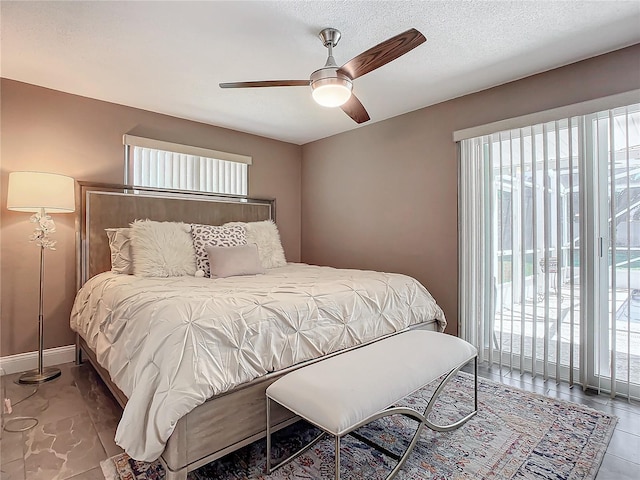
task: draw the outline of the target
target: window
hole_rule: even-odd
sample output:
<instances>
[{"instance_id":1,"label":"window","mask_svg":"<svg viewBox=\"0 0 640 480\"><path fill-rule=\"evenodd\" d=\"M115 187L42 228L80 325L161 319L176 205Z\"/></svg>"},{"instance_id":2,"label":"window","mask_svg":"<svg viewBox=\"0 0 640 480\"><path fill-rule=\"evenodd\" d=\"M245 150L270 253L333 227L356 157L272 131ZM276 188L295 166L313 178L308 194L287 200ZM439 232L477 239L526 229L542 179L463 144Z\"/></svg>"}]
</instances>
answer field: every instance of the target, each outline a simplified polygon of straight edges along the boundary
<instances>
[{"instance_id":1,"label":"window","mask_svg":"<svg viewBox=\"0 0 640 480\"><path fill-rule=\"evenodd\" d=\"M640 220L640 103L591 114L572 116L465 139L460 142L460 297L461 335L478 347L481 359L535 375L578 383L633 398L640 396Z\"/></svg>"},{"instance_id":2,"label":"window","mask_svg":"<svg viewBox=\"0 0 640 480\"><path fill-rule=\"evenodd\" d=\"M123 141L125 145L125 183L135 186L216 193L247 196L248 192L248 167L251 163L251 157L184 145L125 135Z\"/></svg>"}]
</instances>

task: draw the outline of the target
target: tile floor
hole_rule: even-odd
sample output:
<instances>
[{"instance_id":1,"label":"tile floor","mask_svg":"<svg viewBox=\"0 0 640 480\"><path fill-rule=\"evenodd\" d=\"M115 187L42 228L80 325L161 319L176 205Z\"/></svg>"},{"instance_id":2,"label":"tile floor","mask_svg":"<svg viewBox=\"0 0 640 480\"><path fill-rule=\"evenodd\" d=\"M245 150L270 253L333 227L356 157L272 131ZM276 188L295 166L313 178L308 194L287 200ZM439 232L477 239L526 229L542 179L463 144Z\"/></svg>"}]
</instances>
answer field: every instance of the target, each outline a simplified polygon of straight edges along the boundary
<instances>
[{"instance_id":1,"label":"tile floor","mask_svg":"<svg viewBox=\"0 0 640 480\"><path fill-rule=\"evenodd\" d=\"M5 428L0 439L0 480L105 480L99 465L103 460L122 451L113 441L121 410L89 363L78 367L71 363L60 366L62 373L61 377L38 387L16 384L19 374L4 376L3 383L7 395L14 405L13 413L4 417ZM20 417L35 417L38 421L37 426L23 433L6 432L7 428L20 431L25 422L11 420ZM26 397L22 403L15 404Z\"/></svg>"},{"instance_id":2,"label":"tile floor","mask_svg":"<svg viewBox=\"0 0 640 480\"><path fill-rule=\"evenodd\" d=\"M36 417L39 425L23 433L14 433L3 431L0 440L0 480L103 480L99 462L122 451L113 440L120 412L117 404L89 364L78 366L66 364L61 366L63 375L58 379L37 387L16 384L19 375L7 375L2 379L8 396L15 403L37 391L33 395L14 407L14 412L3 419L8 428L18 429L23 425L11 420L19 417ZM617 415L619 420L596 480L640 480L640 404L610 398L562 385L556 385L553 381L544 382L538 378L483 366L479 368L479 374L486 378L528 390L587 405L593 408Z\"/></svg>"}]
</instances>

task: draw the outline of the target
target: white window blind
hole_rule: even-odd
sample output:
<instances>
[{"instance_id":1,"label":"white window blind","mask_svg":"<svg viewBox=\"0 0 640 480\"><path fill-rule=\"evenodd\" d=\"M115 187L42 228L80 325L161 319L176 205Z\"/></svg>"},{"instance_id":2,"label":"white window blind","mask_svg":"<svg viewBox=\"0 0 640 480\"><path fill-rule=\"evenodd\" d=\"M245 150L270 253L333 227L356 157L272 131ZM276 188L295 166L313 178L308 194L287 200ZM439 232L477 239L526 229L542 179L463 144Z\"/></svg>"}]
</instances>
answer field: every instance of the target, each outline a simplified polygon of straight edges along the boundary
<instances>
[{"instance_id":1,"label":"white window blind","mask_svg":"<svg viewBox=\"0 0 640 480\"><path fill-rule=\"evenodd\" d=\"M477 346L482 360L518 371L593 387L636 399L640 393L640 106L636 104L588 115L569 117L460 141L459 190L459 250L460 282L459 299L461 336Z\"/></svg>"},{"instance_id":2,"label":"white window blind","mask_svg":"<svg viewBox=\"0 0 640 480\"><path fill-rule=\"evenodd\" d=\"M138 186L239 195L248 195L248 166L251 162L251 157L160 141L124 135L125 153L125 183Z\"/></svg>"}]
</instances>

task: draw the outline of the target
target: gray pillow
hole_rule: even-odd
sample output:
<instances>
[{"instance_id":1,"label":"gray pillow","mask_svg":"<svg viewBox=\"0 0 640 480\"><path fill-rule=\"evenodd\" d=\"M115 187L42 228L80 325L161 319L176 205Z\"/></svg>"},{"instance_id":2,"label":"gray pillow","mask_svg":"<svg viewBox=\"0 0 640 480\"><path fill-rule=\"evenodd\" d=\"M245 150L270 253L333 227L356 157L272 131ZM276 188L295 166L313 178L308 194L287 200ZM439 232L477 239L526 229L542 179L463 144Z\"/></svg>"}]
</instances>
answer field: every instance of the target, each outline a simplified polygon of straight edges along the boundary
<instances>
[{"instance_id":1,"label":"gray pillow","mask_svg":"<svg viewBox=\"0 0 640 480\"><path fill-rule=\"evenodd\" d=\"M210 267L210 278L221 278L242 275L252 275L261 274L265 272L264 268L262 267L258 253L258 249L256 244L249 244L245 245L228 247L222 247L207 245L205 248L209 259Z\"/></svg>"}]
</instances>

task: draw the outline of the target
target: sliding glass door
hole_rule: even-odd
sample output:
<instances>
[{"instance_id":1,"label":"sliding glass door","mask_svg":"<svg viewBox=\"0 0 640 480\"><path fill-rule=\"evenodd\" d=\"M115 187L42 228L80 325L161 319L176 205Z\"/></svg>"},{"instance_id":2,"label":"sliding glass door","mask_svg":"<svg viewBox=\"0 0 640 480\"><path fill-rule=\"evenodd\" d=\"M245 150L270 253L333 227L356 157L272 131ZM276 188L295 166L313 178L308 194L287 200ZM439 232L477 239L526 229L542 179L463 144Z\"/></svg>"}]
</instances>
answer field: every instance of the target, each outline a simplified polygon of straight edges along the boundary
<instances>
[{"instance_id":1,"label":"sliding glass door","mask_svg":"<svg viewBox=\"0 0 640 480\"><path fill-rule=\"evenodd\" d=\"M480 348L483 359L520 371L614 391L634 397L640 396L640 170L639 109L635 106L585 117L574 117L467 140L461 142L460 187L460 306L462 335Z\"/></svg>"},{"instance_id":2,"label":"sliding glass door","mask_svg":"<svg viewBox=\"0 0 640 480\"><path fill-rule=\"evenodd\" d=\"M590 376L590 383L609 391L614 391L640 398L640 110L636 105L587 116L586 122L587 132L590 140L589 151L597 167L596 181L599 191L597 200L598 216L597 229L599 274L597 288L599 295L593 320L594 328L593 354L594 366Z\"/></svg>"}]
</instances>

